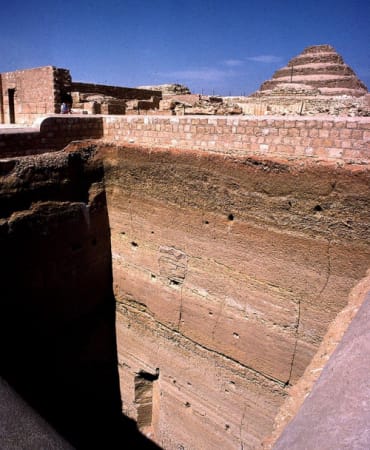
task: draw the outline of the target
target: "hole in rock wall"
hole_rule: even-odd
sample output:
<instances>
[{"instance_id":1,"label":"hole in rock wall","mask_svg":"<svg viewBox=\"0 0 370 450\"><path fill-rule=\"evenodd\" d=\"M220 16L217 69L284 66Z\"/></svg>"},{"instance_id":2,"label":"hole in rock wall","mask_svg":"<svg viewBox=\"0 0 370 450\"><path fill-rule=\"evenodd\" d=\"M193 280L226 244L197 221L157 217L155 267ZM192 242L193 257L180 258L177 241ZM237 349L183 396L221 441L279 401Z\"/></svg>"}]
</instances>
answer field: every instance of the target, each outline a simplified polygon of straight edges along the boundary
<instances>
[{"instance_id":1,"label":"hole in rock wall","mask_svg":"<svg viewBox=\"0 0 370 450\"><path fill-rule=\"evenodd\" d=\"M146 436L152 432L153 410L155 406L153 400L156 383L159 377L159 371L158 368L155 374L149 373L141 370L135 377L135 400L137 416L137 423L138 427Z\"/></svg>"}]
</instances>

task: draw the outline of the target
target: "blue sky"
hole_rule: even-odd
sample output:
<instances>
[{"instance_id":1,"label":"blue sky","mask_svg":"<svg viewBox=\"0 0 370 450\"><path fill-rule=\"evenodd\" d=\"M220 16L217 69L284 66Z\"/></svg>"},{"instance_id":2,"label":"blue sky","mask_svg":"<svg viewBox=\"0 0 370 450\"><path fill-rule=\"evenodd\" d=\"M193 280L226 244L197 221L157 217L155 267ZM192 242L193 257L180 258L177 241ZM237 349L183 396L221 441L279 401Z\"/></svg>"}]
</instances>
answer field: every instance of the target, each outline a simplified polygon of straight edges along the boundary
<instances>
[{"instance_id":1,"label":"blue sky","mask_svg":"<svg viewBox=\"0 0 370 450\"><path fill-rule=\"evenodd\" d=\"M229 95L251 94L278 69L309 45L331 44L370 88L370 0L277 1L273 0L256 1L242 0L100 0L34 0L13 0L3 5L0 33L0 72L50 65L70 69L73 80L133 87L139 85L177 82L188 85L194 93Z\"/></svg>"}]
</instances>

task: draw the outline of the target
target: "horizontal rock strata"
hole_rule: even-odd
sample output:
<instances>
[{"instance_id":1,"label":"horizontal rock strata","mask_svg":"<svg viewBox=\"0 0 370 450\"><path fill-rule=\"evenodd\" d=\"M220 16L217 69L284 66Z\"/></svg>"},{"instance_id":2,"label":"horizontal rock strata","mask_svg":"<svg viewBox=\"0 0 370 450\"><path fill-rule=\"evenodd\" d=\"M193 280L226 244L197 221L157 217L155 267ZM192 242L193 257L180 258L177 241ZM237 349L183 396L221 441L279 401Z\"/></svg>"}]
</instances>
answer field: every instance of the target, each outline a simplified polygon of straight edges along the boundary
<instances>
[{"instance_id":1,"label":"horizontal rock strata","mask_svg":"<svg viewBox=\"0 0 370 450\"><path fill-rule=\"evenodd\" d=\"M4 378L13 385L76 445L102 443L106 435L114 434L121 409L118 392L117 361L119 370L123 413L137 422L139 429L163 448L234 448L255 449L272 432L274 420L291 386L296 384L317 351L331 323L348 302L349 293L365 275L370 263L369 202L370 173L367 165L263 157L202 151L118 145L101 142L77 142L62 152L0 160L0 237L3 279L1 336ZM265 122L267 132L272 131L271 123ZM114 338L115 318L117 345Z\"/></svg>"},{"instance_id":2,"label":"horizontal rock strata","mask_svg":"<svg viewBox=\"0 0 370 450\"><path fill-rule=\"evenodd\" d=\"M104 190L102 164L94 158L94 150L86 145L84 150L60 152L0 160L0 216L1 284L0 347L1 355L0 376L10 384L28 404L72 444L73 448L105 448L108 438L117 439L117 446L124 434L124 445L133 448L132 438L121 412L116 350L109 225ZM19 423L27 419L27 413L19 409L17 423L19 436L2 448L57 448L36 442L38 426L19 428ZM12 401L2 404L0 423L2 431L10 429L3 416L12 417ZM27 432L28 444L17 446L17 441ZM4 443L4 437L0 431L0 440Z\"/></svg>"},{"instance_id":3,"label":"horizontal rock strata","mask_svg":"<svg viewBox=\"0 0 370 450\"><path fill-rule=\"evenodd\" d=\"M296 383L315 353L331 321L346 304L348 293L366 271L370 258L368 235L368 190L369 174L366 169L357 171L333 166L313 167L257 160L240 160L194 153L184 153L127 148L106 149L105 176L111 232L114 288L117 301L117 321L118 347L124 412L135 419L141 416L135 381L141 372L152 378L151 395L152 419L145 429L164 448L189 447L214 448L221 442L223 448L255 448L264 436L271 432L271 423L286 394L285 386Z\"/></svg>"}]
</instances>

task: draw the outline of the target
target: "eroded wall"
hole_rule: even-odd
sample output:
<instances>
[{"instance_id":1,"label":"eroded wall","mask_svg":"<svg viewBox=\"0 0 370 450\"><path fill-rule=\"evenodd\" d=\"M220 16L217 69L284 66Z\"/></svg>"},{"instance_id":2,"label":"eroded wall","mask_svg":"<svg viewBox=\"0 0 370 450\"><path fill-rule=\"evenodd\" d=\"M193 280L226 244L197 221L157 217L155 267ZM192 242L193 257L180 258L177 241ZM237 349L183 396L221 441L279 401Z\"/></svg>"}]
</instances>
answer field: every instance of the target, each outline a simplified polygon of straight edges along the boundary
<instances>
[{"instance_id":1,"label":"eroded wall","mask_svg":"<svg viewBox=\"0 0 370 450\"><path fill-rule=\"evenodd\" d=\"M286 395L287 388L298 380L315 353L330 323L347 303L348 293L369 268L370 252L368 236L369 174L366 168L325 164L320 165L211 155L206 153L119 147L107 147L105 160L105 174L111 231L114 290L117 302L117 339L123 409L128 416L137 419L140 407L137 394L137 374L145 373L152 377L151 422L144 430L165 448L257 448L263 438L271 432L274 418Z\"/></svg>"},{"instance_id":2,"label":"eroded wall","mask_svg":"<svg viewBox=\"0 0 370 450\"><path fill-rule=\"evenodd\" d=\"M122 416L117 365L115 330L115 304L112 289L111 257L109 223L104 189L102 164L97 160L93 161L94 150L88 146L83 150L0 160L0 246L1 250L0 343L0 375L20 394L23 399L76 448L110 448L110 441L121 447L137 445L146 449L145 444L135 434L135 427ZM13 407L12 403L3 405L2 411ZM24 420L22 409L15 412Z\"/></svg>"}]
</instances>

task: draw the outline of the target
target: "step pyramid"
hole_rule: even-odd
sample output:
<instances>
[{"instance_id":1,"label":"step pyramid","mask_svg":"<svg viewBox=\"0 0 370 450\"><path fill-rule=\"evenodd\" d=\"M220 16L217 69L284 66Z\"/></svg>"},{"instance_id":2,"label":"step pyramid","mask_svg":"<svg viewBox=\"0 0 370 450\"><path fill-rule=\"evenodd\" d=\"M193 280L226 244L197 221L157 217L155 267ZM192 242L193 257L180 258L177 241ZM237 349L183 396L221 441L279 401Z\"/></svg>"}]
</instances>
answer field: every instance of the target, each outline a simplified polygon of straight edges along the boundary
<instances>
[{"instance_id":1,"label":"step pyramid","mask_svg":"<svg viewBox=\"0 0 370 450\"><path fill-rule=\"evenodd\" d=\"M256 94L260 96L282 94L305 94L329 96L347 95L357 97L365 95L368 91L366 85L360 80L352 69L348 65L344 63L343 59L331 45L314 45L306 48L302 53L290 60L286 66L276 71L271 79L263 83Z\"/></svg>"}]
</instances>

